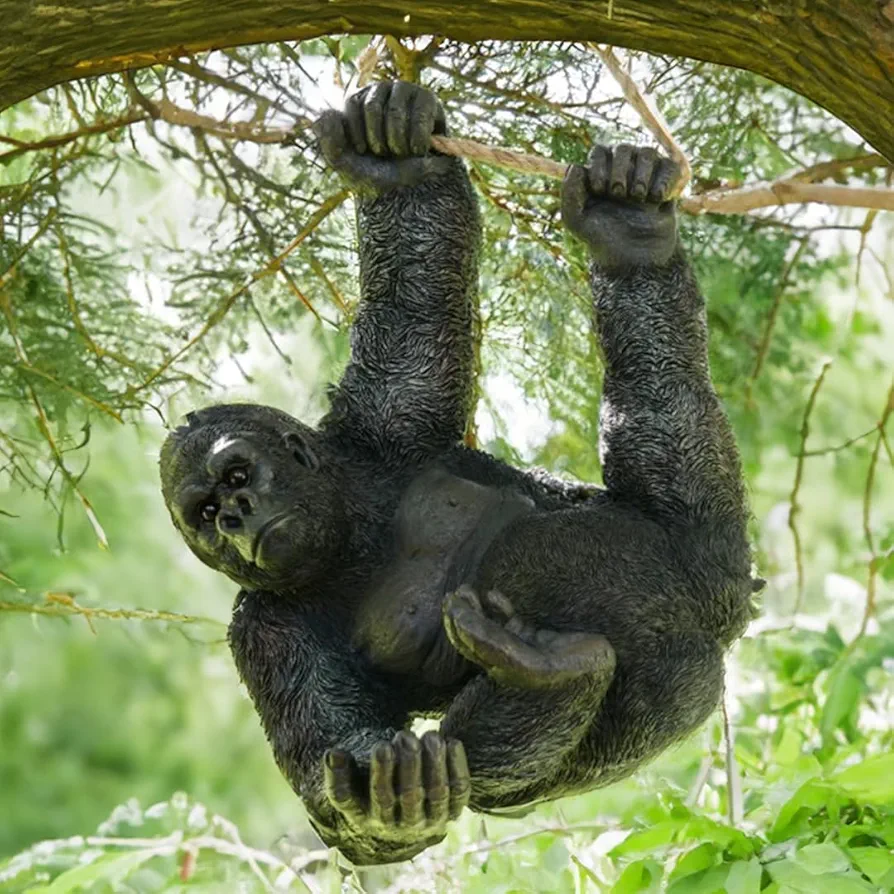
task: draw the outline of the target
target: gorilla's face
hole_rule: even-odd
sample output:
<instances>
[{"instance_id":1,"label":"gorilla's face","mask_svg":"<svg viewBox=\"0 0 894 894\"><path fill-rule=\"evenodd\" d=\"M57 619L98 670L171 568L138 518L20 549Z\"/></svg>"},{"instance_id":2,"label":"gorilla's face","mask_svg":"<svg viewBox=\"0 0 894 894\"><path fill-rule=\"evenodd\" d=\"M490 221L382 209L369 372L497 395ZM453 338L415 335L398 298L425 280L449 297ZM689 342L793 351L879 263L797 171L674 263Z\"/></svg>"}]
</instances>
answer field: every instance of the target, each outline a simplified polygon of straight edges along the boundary
<instances>
[{"instance_id":1,"label":"gorilla's face","mask_svg":"<svg viewBox=\"0 0 894 894\"><path fill-rule=\"evenodd\" d=\"M188 416L188 424L169 435L161 454L162 489L173 521L196 556L211 567L222 572L243 587L275 590L293 586L322 572L337 552L345 532L343 505L330 470L325 469L313 445L314 432L288 415L270 408L247 405L214 406Z\"/></svg>"}]
</instances>

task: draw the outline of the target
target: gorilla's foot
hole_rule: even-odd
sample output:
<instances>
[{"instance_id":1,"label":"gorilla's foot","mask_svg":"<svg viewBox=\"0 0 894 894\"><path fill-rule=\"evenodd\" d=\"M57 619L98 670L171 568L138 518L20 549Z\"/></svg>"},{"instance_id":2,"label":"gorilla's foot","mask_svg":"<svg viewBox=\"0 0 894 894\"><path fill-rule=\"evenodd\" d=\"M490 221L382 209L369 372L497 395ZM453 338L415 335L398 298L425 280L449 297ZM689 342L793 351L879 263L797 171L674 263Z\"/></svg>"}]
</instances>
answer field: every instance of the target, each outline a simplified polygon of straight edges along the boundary
<instances>
[{"instance_id":1,"label":"gorilla's foot","mask_svg":"<svg viewBox=\"0 0 894 894\"><path fill-rule=\"evenodd\" d=\"M607 639L600 635L577 632L563 632L536 628L520 619L509 600L497 591L489 592L482 601L474 589L463 585L446 599L443 614L445 629L452 644L466 659L484 668L494 680L504 685L520 688L559 687L587 675L611 676L615 666L615 653Z\"/></svg>"}]
</instances>

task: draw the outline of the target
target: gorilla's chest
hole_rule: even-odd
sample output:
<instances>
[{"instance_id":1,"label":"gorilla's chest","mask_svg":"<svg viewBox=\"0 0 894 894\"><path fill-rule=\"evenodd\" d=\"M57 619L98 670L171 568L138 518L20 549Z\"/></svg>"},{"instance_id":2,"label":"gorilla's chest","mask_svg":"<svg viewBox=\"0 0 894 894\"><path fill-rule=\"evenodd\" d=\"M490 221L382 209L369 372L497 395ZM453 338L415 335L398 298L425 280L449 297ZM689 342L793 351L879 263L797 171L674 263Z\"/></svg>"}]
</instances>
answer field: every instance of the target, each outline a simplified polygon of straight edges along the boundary
<instances>
[{"instance_id":1,"label":"gorilla's chest","mask_svg":"<svg viewBox=\"0 0 894 894\"><path fill-rule=\"evenodd\" d=\"M441 620L441 609L445 594L473 578L484 555L496 536L515 518L534 509L531 499L510 491L484 486L451 474L439 467L422 472L408 487L399 504L394 520L394 547L391 561L373 582L357 616L354 641L376 667L389 672L419 675L420 682L438 686L454 684L468 668L446 639Z\"/></svg>"}]
</instances>

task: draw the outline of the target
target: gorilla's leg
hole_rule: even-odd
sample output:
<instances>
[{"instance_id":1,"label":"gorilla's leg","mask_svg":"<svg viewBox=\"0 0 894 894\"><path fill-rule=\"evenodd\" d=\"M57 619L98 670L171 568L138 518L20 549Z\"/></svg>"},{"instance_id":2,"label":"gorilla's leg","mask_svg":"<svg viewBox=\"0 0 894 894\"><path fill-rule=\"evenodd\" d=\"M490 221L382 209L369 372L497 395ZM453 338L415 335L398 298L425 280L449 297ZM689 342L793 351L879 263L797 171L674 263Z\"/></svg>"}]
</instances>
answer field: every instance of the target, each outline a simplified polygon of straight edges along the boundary
<instances>
[{"instance_id":1,"label":"gorilla's leg","mask_svg":"<svg viewBox=\"0 0 894 894\"><path fill-rule=\"evenodd\" d=\"M494 616L488 616L474 590L463 586L446 601L443 621L452 643L466 658L484 668L487 674L473 679L454 700L442 724L442 735L463 741L473 782L470 806L484 810L521 804L535 799L554 789L554 780L595 720L615 672L615 653L604 636L536 629L520 620L505 597L489 592L486 604Z\"/></svg>"},{"instance_id":2,"label":"gorilla's leg","mask_svg":"<svg viewBox=\"0 0 894 894\"><path fill-rule=\"evenodd\" d=\"M524 688L555 688L587 676L611 677L614 666L614 650L602 635L541 629L522 620L507 597L497 591L489 591L484 598L484 605L474 589L466 584L446 598L443 614L445 629L454 647L469 661L486 669L489 676L500 684Z\"/></svg>"}]
</instances>

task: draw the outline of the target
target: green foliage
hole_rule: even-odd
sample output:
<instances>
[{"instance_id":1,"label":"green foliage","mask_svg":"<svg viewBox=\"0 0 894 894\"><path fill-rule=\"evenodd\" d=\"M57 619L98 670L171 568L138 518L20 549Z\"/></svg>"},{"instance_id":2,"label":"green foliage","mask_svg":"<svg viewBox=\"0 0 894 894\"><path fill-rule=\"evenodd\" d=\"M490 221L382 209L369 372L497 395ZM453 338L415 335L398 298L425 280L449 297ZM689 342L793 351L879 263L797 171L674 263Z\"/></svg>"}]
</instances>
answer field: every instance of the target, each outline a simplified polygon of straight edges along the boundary
<instances>
[{"instance_id":1,"label":"green foliage","mask_svg":"<svg viewBox=\"0 0 894 894\"><path fill-rule=\"evenodd\" d=\"M589 48L565 44L417 41L395 58L381 39L355 35L231 50L54 89L3 114L0 190L0 856L0 891L449 891L779 894L894 890L894 555L891 363L894 241L883 215L796 208L683 220L683 238L709 300L712 371L741 445L754 510L755 562L768 583L760 617L730 658L728 703L734 737L728 743L718 720L625 783L540 808L524 821L464 816L442 844L403 866L351 872L318 846L296 798L279 776L222 641L233 590L184 552L162 507L153 465L164 423L194 404L237 397L275 403L306 418L320 413L323 391L348 358L347 328L358 299L350 204L339 205L283 259L278 256L341 186L320 167L305 123L373 66L376 78L416 72L444 98L454 133L564 161L582 160L592 139L643 141L638 122L606 80ZM597 481L598 358L591 338L584 252L560 231L558 184L474 164L485 224L479 429L483 446L502 457ZM794 167L851 158L862 182L881 183L886 174L845 127L809 102L751 74L641 55L631 61L635 79L649 87L694 166L694 190L772 178ZM103 609L147 609L154 620L103 620ZM162 100L203 118L164 117ZM262 137L277 127L290 132L288 146Z\"/></svg>"}]
</instances>

